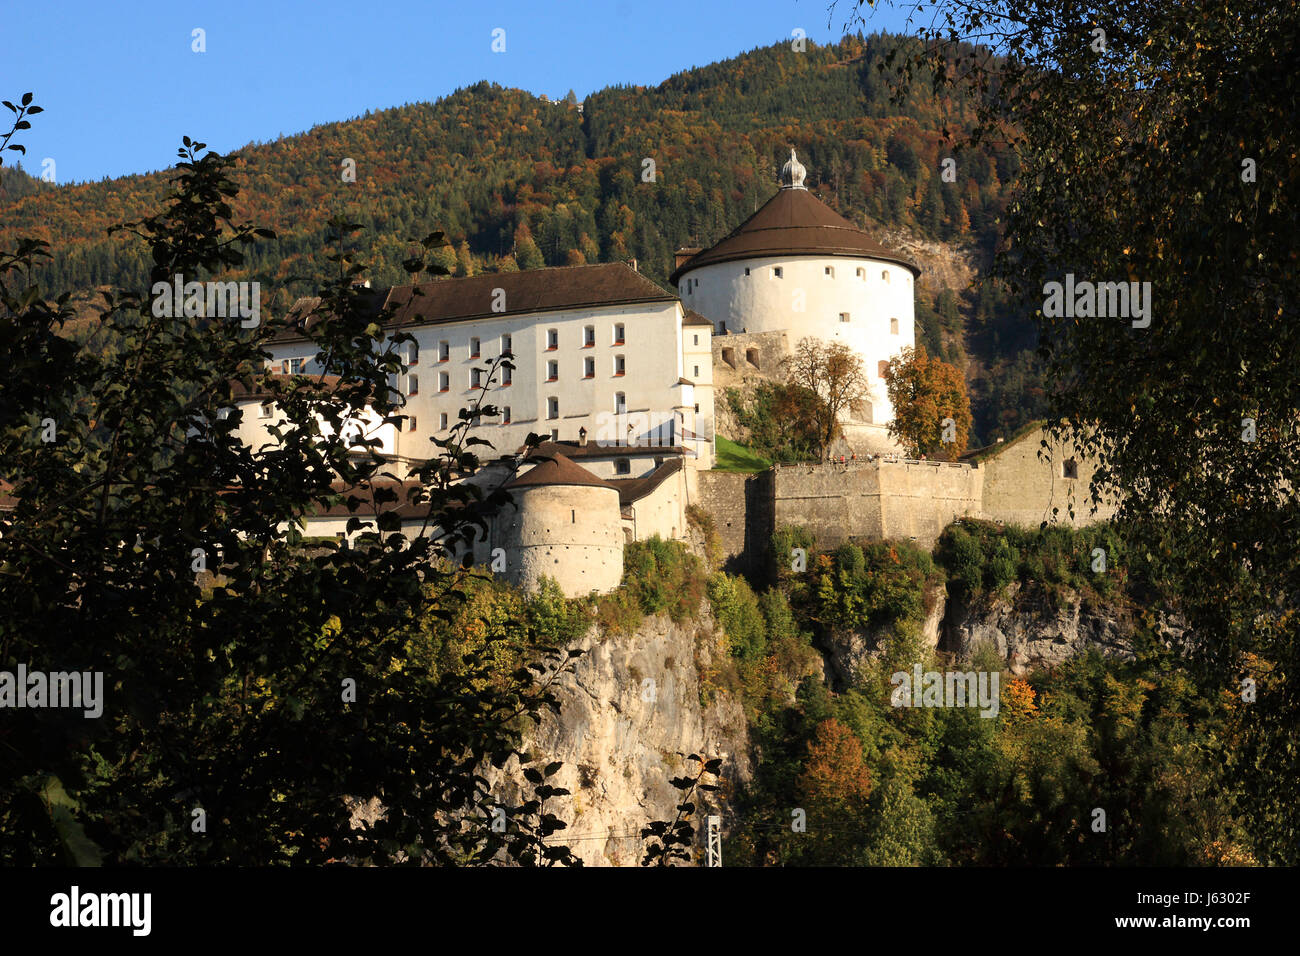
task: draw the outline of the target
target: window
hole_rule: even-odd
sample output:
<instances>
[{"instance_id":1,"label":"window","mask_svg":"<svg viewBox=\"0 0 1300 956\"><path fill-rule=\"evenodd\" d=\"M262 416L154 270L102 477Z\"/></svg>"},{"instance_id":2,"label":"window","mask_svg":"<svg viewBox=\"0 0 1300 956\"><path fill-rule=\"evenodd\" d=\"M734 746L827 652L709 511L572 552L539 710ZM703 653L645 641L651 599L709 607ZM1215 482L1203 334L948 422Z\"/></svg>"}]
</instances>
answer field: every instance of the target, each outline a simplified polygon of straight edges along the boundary
<instances>
[{"instance_id":1,"label":"window","mask_svg":"<svg viewBox=\"0 0 1300 956\"><path fill-rule=\"evenodd\" d=\"M449 361L449 342L444 340L439 342L439 362L445 362Z\"/></svg>"},{"instance_id":2,"label":"window","mask_svg":"<svg viewBox=\"0 0 1300 956\"><path fill-rule=\"evenodd\" d=\"M883 379L889 364L888 361L882 360L878 362L878 377Z\"/></svg>"},{"instance_id":3,"label":"window","mask_svg":"<svg viewBox=\"0 0 1300 956\"><path fill-rule=\"evenodd\" d=\"M626 397L624 392L617 392L615 395L615 414L618 415L625 414L627 409L626 406Z\"/></svg>"},{"instance_id":4,"label":"window","mask_svg":"<svg viewBox=\"0 0 1300 956\"><path fill-rule=\"evenodd\" d=\"M699 366L695 364L694 368L693 377L698 379L699 375L700 375Z\"/></svg>"},{"instance_id":5,"label":"window","mask_svg":"<svg viewBox=\"0 0 1300 956\"><path fill-rule=\"evenodd\" d=\"M552 360L547 362L547 381L556 381L558 378L558 361Z\"/></svg>"},{"instance_id":6,"label":"window","mask_svg":"<svg viewBox=\"0 0 1300 956\"><path fill-rule=\"evenodd\" d=\"M502 424L510 424L512 420L511 406L504 406L502 416Z\"/></svg>"},{"instance_id":7,"label":"window","mask_svg":"<svg viewBox=\"0 0 1300 956\"><path fill-rule=\"evenodd\" d=\"M1062 461L1062 477L1066 479L1078 479L1078 466L1077 461L1073 458Z\"/></svg>"},{"instance_id":8,"label":"window","mask_svg":"<svg viewBox=\"0 0 1300 956\"><path fill-rule=\"evenodd\" d=\"M594 378L595 374L595 359L591 357L584 358L584 378Z\"/></svg>"},{"instance_id":9,"label":"window","mask_svg":"<svg viewBox=\"0 0 1300 956\"><path fill-rule=\"evenodd\" d=\"M700 406L698 402L694 406L694 410L696 414L699 414L700 410Z\"/></svg>"},{"instance_id":10,"label":"window","mask_svg":"<svg viewBox=\"0 0 1300 956\"><path fill-rule=\"evenodd\" d=\"M477 337L472 337L470 341L470 358L478 358L481 354L481 340Z\"/></svg>"},{"instance_id":11,"label":"window","mask_svg":"<svg viewBox=\"0 0 1300 956\"><path fill-rule=\"evenodd\" d=\"M288 374L289 368L289 363L287 359L281 361L281 374Z\"/></svg>"},{"instance_id":12,"label":"window","mask_svg":"<svg viewBox=\"0 0 1300 956\"><path fill-rule=\"evenodd\" d=\"M614 359L614 376L621 376L625 374L625 358L621 355L616 355Z\"/></svg>"},{"instance_id":13,"label":"window","mask_svg":"<svg viewBox=\"0 0 1300 956\"><path fill-rule=\"evenodd\" d=\"M448 413L444 412L440 414L440 424L439 426L440 430L446 430L448 426Z\"/></svg>"},{"instance_id":14,"label":"window","mask_svg":"<svg viewBox=\"0 0 1300 956\"><path fill-rule=\"evenodd\" d=\"M693 344L696 346L700 345L699 344L699 336L694 334L693 339Z\"/></svg>"},{"instance_id":15,"label":"window","mask_svg":"<svg viewBox=\"0 0 1300 956\"><path fill-rule=\"evenodd\" d=\"M887 270L882 270L882 278L885 283L889 284L890 280L890 276Z\"/></svg>"},{"instance_id":16,"label":"window","mask_svg":"<svg viewBox=\"0 0 1300 956\"><path fill-rule=\"evenodd\" d=\"M407 396L413 396L418 394L419 386L418 375L407 375Z\"/></svg>"},{"instance_id":17,"label":"window","mask_svg":"<svg viewBox=\"0 0 1300 956\"><path fill-rule=\"evenodd\" d=\"M617 475L626 475L630 474L631 470L630 460L626 458L618 458L615 462L615 470Z\"/></svg>"},{"instance_id":18,"label":"window","mask_svg":"<svg viewBox=\"0 0 1300 956\"><path fill-rule=\"evenodd\" d=\"M830 278L834 278L834 268L829 266L824 267L824 276Z\"/></svg>"},{"instance_id":19,"label":"window","mask_svg":"<svg viewBox=\"0 0 1300 956\"><path fill-rule=\"evenodd\" d=\"M746 267L744 271L745 276L749 276L751 272L750 268Z\"/></svg>"},{"instance_id":20,"label":"window","mask_svg":"<svg viewBox=\"0 0 1300 956\"><path fill-rule=\"evenodd\" d=\"M478 368L471 369L470 386L473 389L478 389L483 387L483 370Z\"/></svg>"},{"instance_id":21,"label":"window","mask_svg":"<svg viewBox=\"0 0 1300 956\"><path fill-rule=\"evenodd\" d=\"M594 326L584 326L583 343L583 348L592 348L595 344L595 331Z\"/></svg>"},{"instance_id":22,"label":"window","mask_svg":"<svg viewBox=\"0 0 1300 956\"><path fill-rule=\"evenodd\" d=\"M759 354L757 349L746 349L746 361L756 368L760 368L759 361Z\"/></svg>"},{"instance_id":23,"label":"window","mask_svg":"<svg viewBox=\"0 0 1300 956\"><path fill-rule=\"evenodd\" d=\"M559 442L559 433L558 429L551 429L551 442Z\"/></svg>"},{"instance_id":24,"label":"window","mask_svg":"<svg viewBox=\"0 0 1300 956\"><path fill-rule=\"evenodd\" d=\"M773 277L779 279L783 278L783 267L774 267L772 273Z\"/></svg>"},{"instance_id":25,"label":"window","mask_svg":"<svg viewBox=\"0 0 1300 956\"><path fill-rule=\"evenodd\" d=\"M449 374L445 372L439 372L439 392L445 392L449 391Z\"/></svg>"},{"instance_id":26,"label":"window","mask_svg":"<svg viewBox=\"0 0 1300 956\"><path fill-rule=\"evenodd\" d=\"M409 416L405 416L407 430L411 432L415 432L417 428L417 417L413 415Z\"/></svg>"},{"instance_id":27,"label":"window","mask_svg":"<svg viewBox=\"0 0 1300 956\"><path fill-rule=\"evenodd\" d=\"M558 348L558 330L554 329L547 330L547 350L553 350Z\"/></svg>"},{"instance_id":28,"label":"window","mask_svg":"<svg viewBox=\"0 0 1300 956\"><path fill-rule=\"evenodd\" d=\"M865 268L860 267L856 269L856 276L860 279L866 281L866 272Z\"/></svg>"},{"instance_id":29,"label":"window","mask_svg":"<svg viewBox=\"0 0 1300 956\"><path fill-rule=\"evenodd\" d=\"M302 371L303 360L299 358L289 360L289 370L291 374L300 374Z\"/></svg>"},{"instance_id":30,"label":"window","mask_svg":"<svg viewBox=\"0 0 1300 956\"><path fill-rule=\"evenodd\" d=\"M554 397L549 397L547 400L547 419L558 419L559 415L559 405L558 398Z\"/></svg>"},{"instance_id":31,"label":"window","mask_svg":"<svg viewBox=\"0 0 1300 956\"><path fill-rule=\"evenodd\" d=\"M890 318L890 333L895 335L899 334L899 322L897 318Z\"/></svg>"},{"instance_id":32,"label":"window","mask_svg":"<svg viewBox=\"0 0 1300 956\"><path fill-rule=\"evenodd\" d=\"M613 344L617 345L624 344L625 338L625 328L624 324L620 323L614 325L614 339Z\"/></svg>"},{"instance_id":33,"label":"window","mask_svg":"<svg viewBox=\"0 0 1300 956\"><path fill-rule=\"evenodd\" d=\"M417 342L413 341L408 343L408 366L414 366L418 364L419 354L419 347Z\"/></svg>"},{"instance_id":34,"label":"window","mask_svg":"<svg viewBox=\"0 0 1300 956\"><path fill-rule=\"evenodd\" d=\"M501 344L502 354L509 356L512 352L512 336L509 334L503 334L501 337Z\"/></svg>"},{"instance_id":35,"label":"window","mask_svg":"<svg viewBox=\"0 0 1300 956\"><path fill-rule=\"evenodd\" d=\"M850 313L839 313L839 321L842 323L850 323Z\"/></svg>"},{"instance_id":36,"label":"window","mask_svg":"<svg viewBox=\"0 0 1300 956\"><path fill-rule=\"evenodd\" d=\"M502 387L512 385L513 369L508 366L502 366Z\"/></svg>"},{"instance_id":37,"label":"window","mask_svg":"<svg viewBox=\"0 0 1300 956\"><path fill-rule=\"evenodd\" d=\"M271 402L263 402L260 407L259 412L259 418L271 418Z\"/></svg>"}]
</instances>

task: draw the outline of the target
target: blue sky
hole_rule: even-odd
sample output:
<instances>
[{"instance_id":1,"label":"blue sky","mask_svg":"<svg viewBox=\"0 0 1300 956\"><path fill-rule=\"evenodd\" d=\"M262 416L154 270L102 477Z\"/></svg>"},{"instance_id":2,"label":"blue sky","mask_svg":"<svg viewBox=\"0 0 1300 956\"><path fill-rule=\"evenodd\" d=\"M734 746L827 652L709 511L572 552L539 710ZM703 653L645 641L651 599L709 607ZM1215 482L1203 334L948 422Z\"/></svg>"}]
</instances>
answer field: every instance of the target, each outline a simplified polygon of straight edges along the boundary
<instances>
[{"instance_id":1,"label":"blue sky","mask_svg":"<svg viewBox=\"0 0 1300 956\"><path fill-rule=\"evenodd\" d=\"M503 3L402 0L368 3L361 0L227 0L219 3L202 0L51 0L8 5L0 24L0 98L16 102L29 89L45 111L17 141L28 147L24 167L39 174L44 157L53 158L57 183L77 182L165 168L172 163L182 135L191 135L222 152L403 103L433 100L482 79L560 98L572 87L579 97L615 83L656 85L671 74L788 38L800 27L813 42L832 42L842 36L852 0L842 0L831 24L827 0L549 0ZM889 9L875 14L869 29L903 30L904 14ZM505 53L492 53L492 30L505 29ZM193 52L192 30L205 30L206 53Z\"/></svg>"}]
</instances>

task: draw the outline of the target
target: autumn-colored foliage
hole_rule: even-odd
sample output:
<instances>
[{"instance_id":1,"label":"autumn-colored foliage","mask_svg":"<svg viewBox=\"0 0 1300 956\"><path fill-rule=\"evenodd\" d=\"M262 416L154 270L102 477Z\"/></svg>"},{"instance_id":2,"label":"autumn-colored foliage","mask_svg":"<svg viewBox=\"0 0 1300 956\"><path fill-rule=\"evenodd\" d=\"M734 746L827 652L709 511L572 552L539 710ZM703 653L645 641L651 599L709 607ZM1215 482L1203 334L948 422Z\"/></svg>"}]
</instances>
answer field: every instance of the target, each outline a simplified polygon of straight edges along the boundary
<instances>
[{"instance_id":1,"label":"autumn-colored foliage","mask_svg":"<svg viewBox=\"0 0 1300 956\"><path fill-rule=\"evenodd\" d=\"M808 746L808 757L797 783L798 792L810 809L816 809L818 816L829 817L839 812L854 813L870 798L872 786L870 773L863 760L861 743L853 731L835 718L830 718L817 725L814 739Z\"/></svg>"},{"instance_id":2,"label":"autumn-colored foliage","mask_svg":"<svg viewBox=\"0 0 1300 956\"><path fill-rule=\"evenodd\" d=\"M965 450L969 440L972 419L965 381L960 370L950 364L929 356L922 344L912 348L904 348L886 367L884 375L890 401L895 411L895 419L889 427L890 433L900 440L913 456L955 461Z\"/></svg>"}]
</instances>

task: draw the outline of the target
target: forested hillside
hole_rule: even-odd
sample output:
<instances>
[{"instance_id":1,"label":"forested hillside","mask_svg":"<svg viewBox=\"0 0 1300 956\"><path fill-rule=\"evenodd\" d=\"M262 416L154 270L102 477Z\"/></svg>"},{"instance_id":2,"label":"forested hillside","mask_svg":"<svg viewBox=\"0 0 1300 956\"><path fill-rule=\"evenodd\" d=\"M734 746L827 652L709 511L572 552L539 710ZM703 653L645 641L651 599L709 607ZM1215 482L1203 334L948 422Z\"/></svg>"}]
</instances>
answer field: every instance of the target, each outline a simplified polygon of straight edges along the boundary
<instances>
[{"instance_id":1,"label":"forested hillside","mask_svg":"<svg viewBox=\"0 0 1300 956\"><path fill-rule=\"evenodd\" d=\"M594 93L579 108L482 81L440 100L378 112L241 150L239 217L276 230L279 239L257 245L241 278L260 280L271 311L281 311L308 286L289 282L290 277L323 275L328 218L337 214L364 227L356 246L377 284L399 283L412 240L440 228L450 239L444 263L457 274L636 258L642 272L665 285L676 247L714 243L755 210L776 189L776 173L793 144L810 171L809 184L818 197L877 236L886 231L959 249L978 265L990 254L1014 169L1010 154L997 148L959 152L956 182L941 181L941 159L954 154L943 131L959 136L970 120L970 105L930 95L929 83L919 83L905 103L893 103L877 65L895 38L875 35L797 52L786 42L673 76L657 87L613 87ZM84 292L100 285L142 284L147 273L147 248L106 228L156 208L165 190L165 173L61 187L10 171L0 194L0 244L28 235L49 240L55 256L42 281L52 291ZM973 388L976 441L989 441L1041 413L1042 395L1029 324L1010 314L994 291L978 288L946 292L931 285L917 289L919 337L933 353L966 366ZM346 159L355 161L355 182L345 176ZM200 117L189 134L202 140Z\"/></svg>"}]
</instances>

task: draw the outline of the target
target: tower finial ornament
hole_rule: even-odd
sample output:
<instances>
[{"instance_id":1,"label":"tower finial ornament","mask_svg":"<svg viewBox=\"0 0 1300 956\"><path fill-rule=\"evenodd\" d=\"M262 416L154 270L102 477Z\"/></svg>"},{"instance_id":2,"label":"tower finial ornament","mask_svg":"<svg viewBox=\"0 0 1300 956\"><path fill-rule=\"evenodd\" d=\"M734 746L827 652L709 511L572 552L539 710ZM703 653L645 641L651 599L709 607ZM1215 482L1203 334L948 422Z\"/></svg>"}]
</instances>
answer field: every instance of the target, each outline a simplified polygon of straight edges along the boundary
<instances>
[{"instance_id":1,"label":"tower finial ornament","mask_svg":"<svg viewBox=\"0 0 1300 956\"><path fill-rule=\"evenodd\" d=\"M782 167L780 178L782 188L806 189L805 183L806 169L797 159L794 148L791 147L790 158Z\"/></svg>"}]
</instances>

